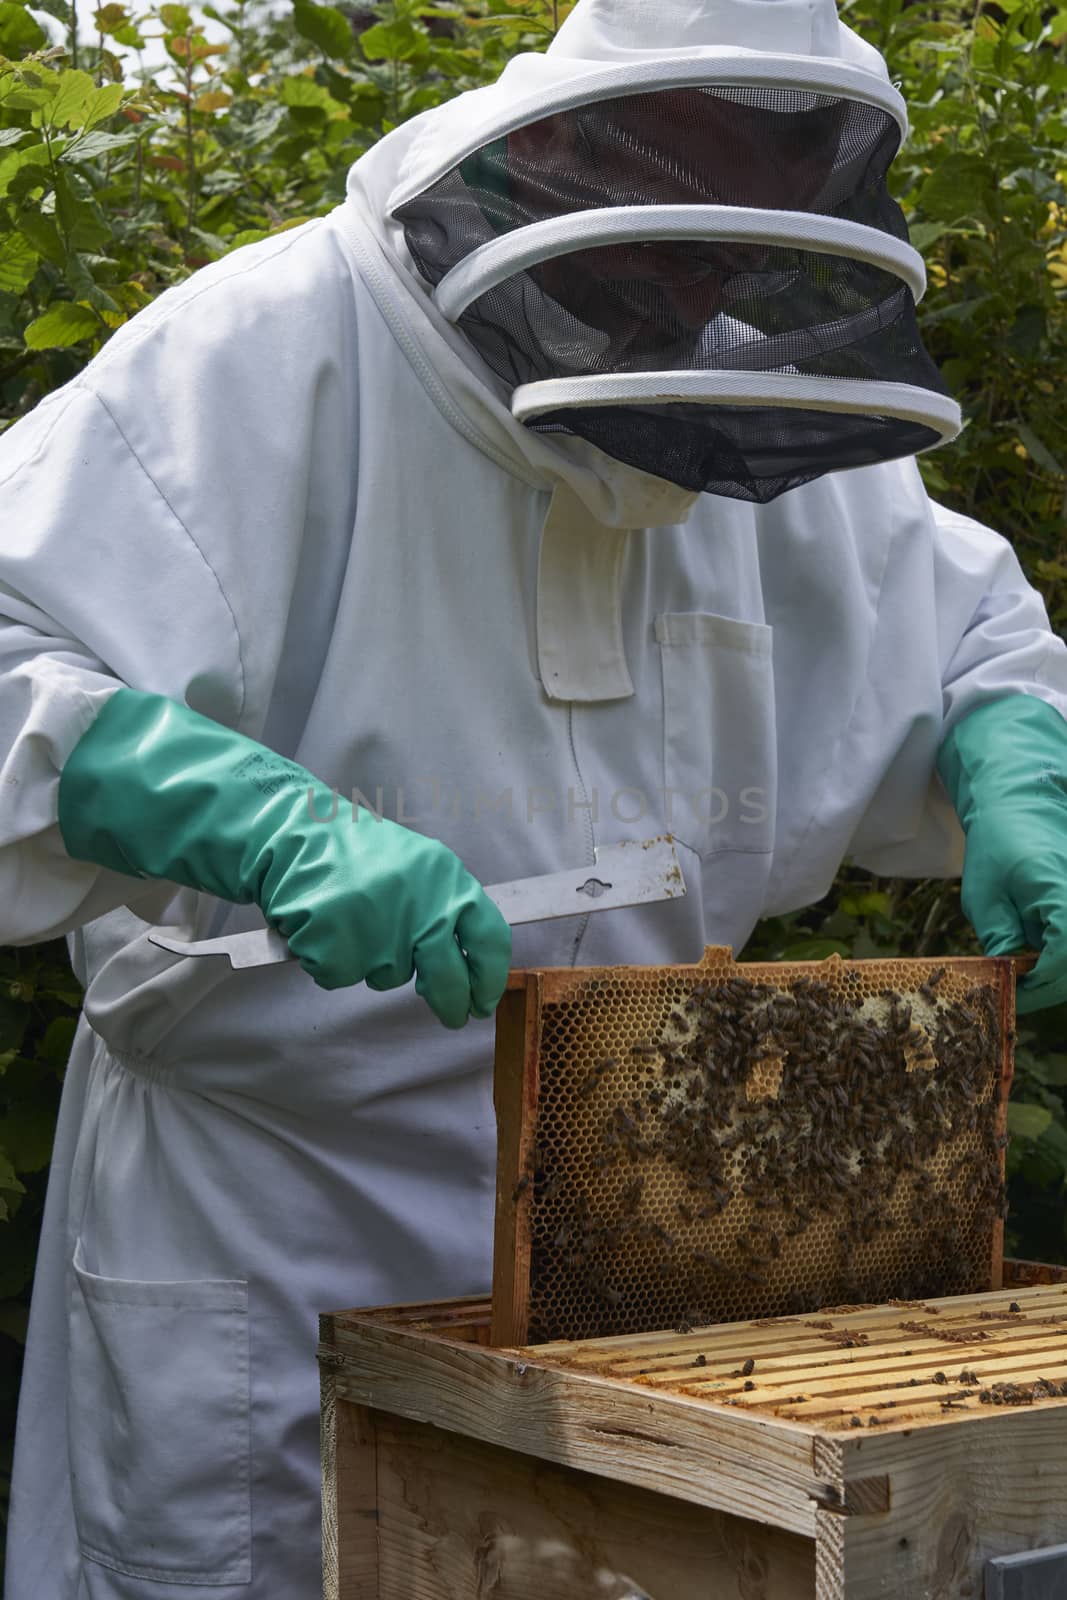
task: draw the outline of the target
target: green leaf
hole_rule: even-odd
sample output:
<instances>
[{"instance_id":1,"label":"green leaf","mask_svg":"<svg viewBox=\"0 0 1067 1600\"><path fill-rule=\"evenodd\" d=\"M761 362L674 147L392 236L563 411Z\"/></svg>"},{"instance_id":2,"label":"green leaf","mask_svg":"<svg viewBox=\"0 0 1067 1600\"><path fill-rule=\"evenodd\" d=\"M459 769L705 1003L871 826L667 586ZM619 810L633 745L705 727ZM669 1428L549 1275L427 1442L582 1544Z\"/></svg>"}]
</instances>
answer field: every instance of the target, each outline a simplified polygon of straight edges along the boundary
<instances>
[{"instance_id":1,"label":"green leaf","mask_svg":"<svg viewBox=\"0 0 1067 1600\"><path fill-rule=\"evenodd\" d=\"M911 243L914 249L923 253L942 237L951 231L951 225L946 222L926 222L912 224L909 230Z\"/></svg>"},{"instance_id":2,"label":"green leaf","mask_svg":"<svg viewBox=\"0 0 1067 1600\"><path fill-rule=\"evenodd\" d=\"M43 1170L50 1162L55 1132L55 1116L53 1107L45 1101L14 1106L5 1116L0 1117L0 1144L15 1155L20 1172L31 1173ZM9 1187L0 1178L0 1188Z\"/></svg>"},{"instance_id":3,"label":"green leaf","mask_svg":"<svg viewBox=\"0 0 1067 1600\"><path fill-rule=\"evenodd\" d=\"M18 218L18 229L28 240L41 257L57 266L63 266L66 259L66 252L54 220L37 209L29 209Z\"/></svg>"},{"instance_id":4,"label":"green leaf","mask_svg":"<svg viewBox=\"0 0 1067 1600\"><path fill-rule=\"evenodd\" d=\"M26 167L39 168L43 176L38 181L50 181L47 146L37 143L9 153L0 160L0 195L6 194L17 174Z\"/></svg>"},{"instance_id":5,"label":"green leaf","mask_svg":"<svg viewBox=\"0 0 1067 1600\"><path fill-rule=\"evenodd\" d=\"M91 309L69 302L62 302L34 320L26 328L24 337L28 348L40 350L66 347L80 342L98 333L101 327L99 319Z\"/></svg>"},{"instance_id":6,"label":"green leaf","mask_svg":"<svg viewBox=\"0 0 1067 1600\"><path fill-rule=\"evenodd\" d=\"M30 243L20 232L0 233L0 289L16 293L24 290L36 272L39 256Z\"/></svg>"},{"instance_id":7,"label":"green leaf","mask_svg":"<svg viewBox=\"0 0 1067 1600\"><path fill-rule=\"evenodd\" d=\"M113 133L97 130L75 140L65 151L62 159L68 162L75 162L97 158L112 151L129 146L137 141L138 135L137 130L132 129L119 133Z\"/></svg>"},{"instance_id":8,"label":"green leaf","mask_svg":"<svg viewBox=\"0 0 1067 1600\"><path fill-rule=\"evenodd\" d=\"M107 311L116 312L120 309L113 297L97 284L89 271L85 257L76 252L67 259L65 270L65 276L71 299L74 303L81 302L99 311Z\"/></svg>"},{"instance_id":9,"label":"green leaf","mask_svg":"<svg viewBox=\"0 0 1067 1600\"><path fill-rule=\"evenodd\" d=\"M167 30L172 33L186 33L192 29L192 16L190 11L185 5L168 3L159 7L159 16Z\"/></svg>"},{"instance_id":10,"label":"green leaf","mask_svg":"<svg viewBox=\"0 0 1067 1600\"><path fill-rule=\"evenodd\" d=\"M92 77L86 72L78 70L66 70L60 74L59 90L50 108L49 121L54 125L75 128L81 124L95 89Z\"/></svg>"},{"instance_id":11,"label":"green leaf","mask_svg":"<svg viewBox=\"0 0 1067 1600\"><path fill-rule=\"evenodd\" d=\"M1054 1159L1059 1170L1059 1180L1061 1184L1067 1181L1067 1130L1061 1121L1056 1121L1055 1114L1052 1123L1040 1136L1040 1148Z\"/></svg>"},{"instance_id":12,"label":"green leaf","mask_svg":"<svg viewBox=\"0 0 1067 1600\"><path fill-rule=\"evenodd\" d=\"M985 160L979 156L964 152L953 152L941 161L922 185L918 199L926 217L932 221L954 222L967 217L985 218L992 212L996 191L995 180Z\"/></svg>"},{"instance_id":13,"label":"green leaf","mask_svg":"<svg viewBox=\"0 0 1067 1600\"><path fill-rule=\"evenodd\" d=\"M360 46L368 60L391 60L415 62L429 55L430 51L429 41L426 34L408 22L397 21L386 23L377 23L360 35Z\"/></svg>"},{"instance_id":14,"label":"green leaf","mask_svg":"<svg viewBox=\"0 0 1067 1600\"><path fill-rule=\"evenodd\" d=\"M10 58L15 59L48 46L48 36L23 5L13 3L13 0L0 0L0 53Z\"/></svg>"},{"instance_id":15,"label":"green leaf","mask_svg":"<svg viewBox=\"0 0 1067 1600\"><path fill-rule=\"evenodd\" d=\"M325 111L337 104L327 90L312 78L302 75L292 75L285 78L281 90L281 98L286 105L292 108L308 109L313 108Z\"/></svg>"},{"instance_id":16,"label":"green leaf","mask_svg":"<svg viewBox=\"0 0 1067 1600\"><path fill-rule=\"evenodd\" d=\"M1018 436L1033 460L1045 470L1057 476L1067 476L1067 470L1028 425L1020 422L1015 426Z\"/></svg>"},{"instance_id":17,"label":"green leaf","mask_svg":"<svg viewBox=\"0 0 1067 1600\"><path fill-rule=\"evenodd\" d=\"M4 1150L0 1148L0 1190L9 1190L16 1193L25 1193L25 1188L18 1178L13 1164Z\"/></svg>"},{"instance_id":18,"label":"green leaf","mask_svg":"<svg viewBox=\"0 0 1067 1600\"><path fill-rule=\"evenodd\" d=\"M1053 1113L1045 1107L1017 1102L1010 1102L1007 1109L1007 1120L1009 1133L1014 1137L1036 1140L1049 1128L1053 1120Z\"/></svg>"},{"instance_id":19,"label":"green leaf","mask_svg":"<svg viewBox=\"0 0 1067 1600\"><path fill-rule=\"evenodd\" d=\"M1057 1053L1049 1053L1041 1057L1044 1081L1050 1085L1058 1087L1067 1086L1067 1054Z\"/></svg>"},{"instance_id":20,"label":"green leaf","mask_svg":"<svg viewBox=\"0 0 1067 1600\"><path fill-rule=\"evenodd\" d=\"M270 236L270 229L245 229L228 238L226 242L228 253L245 245L262 241Z\"/></svg>"},{"instance_id":21,"label":"green leaf","mask_svg":"<svg viewBox=\"0 0 1067 1600\"><path fill-rule=\"evenodd\" d=\"M294 0L293 17L297 32L315 44L329 57L344 57L351 53L354 41L350 23L334 6L317 4L312 0Z\"/></svg>"},{"instance_id":22,"label":"green leaf","mask_svg":"<svg viewBox=\"0 0 1067 1600\"><path fill-rule=\"evenodd\" d=\"M37 109L50 104L58 91L59 73L25 63L4 76L0 74L0 100L7 109Z\"/></svg>"},{"instance_id":23,"label":"green leaf","mask_svg":"<svg viewBox=\"0 0 1067 1600\"><path fill-rule=\"evenodd\" d=\"M1044 307L1035 305L1023 305L1017 310L1013 325L1008 336L1008 345L1013 352L1024 359L1036 355L1045 339L1047 332L1047 316Z\"/></svg>"},{"instance_id":24,"label":"green leaf","mask_svg":"<svg viewBox=\"0 0 1067 1600\"><path fill-rule=\"evenodd\" d=\"M76 195L69 176L61 170L55 176L56 215L60 228L71 249L93 251L101 249L110 241L111 235L108 225L89 202L81 199Z\"/></svg>"},{"instance_id":25,"label":"green leaf","mask_svg":"<svg viewBox=\"0 0 1067 1600\"><path fill-rule=\"evenodd\" d=\"M58 1068L64 1068L68 1061L74 1038L77 1022L74 1017L56 1017L49 1023L39 1048L40 1057L52 1066Z\"/></svg>"},{"instance_id":26,"label":"green leaf","mask_svg":"<svg viewBox=\"0 0 1067 1600\"><path fill-rule=\"evenodd\" d=\"M113 115L120 105L126 92L121 82L101 86L95 90L88 104L84 125L86 132L102 121Z\"/></svg>"}]
</instances>

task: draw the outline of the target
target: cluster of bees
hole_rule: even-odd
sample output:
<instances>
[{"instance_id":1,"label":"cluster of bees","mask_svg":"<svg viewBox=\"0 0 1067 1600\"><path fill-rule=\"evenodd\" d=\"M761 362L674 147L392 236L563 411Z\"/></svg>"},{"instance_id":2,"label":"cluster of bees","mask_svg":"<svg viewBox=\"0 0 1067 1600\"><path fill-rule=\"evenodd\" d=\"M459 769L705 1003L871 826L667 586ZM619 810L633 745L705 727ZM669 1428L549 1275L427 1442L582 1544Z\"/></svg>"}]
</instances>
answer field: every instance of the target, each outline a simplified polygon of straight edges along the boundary
<instances>
[{"instance_id":1,"label":"cluster of bees","mask_svg":"<svg viewBox=\"0 0 1067 1600\"><path fill-rule=\"evenodd\" d=\"M551 1095L542 1081L532 1209L531 1328L538 1338L583 1337L812 1310L828 1304L915 1299L988 1287L993 1227L1004 1206L1002 1139L998 1132L1002 1037L995 991L980 986L943 995L941 970L904 996L892 988L865 994L845 982L803 978L782 987L735 978L708 978L679 999L657 1038L636 1040L620 1055L557 1064Z\"/></svg>"}]
</instances>

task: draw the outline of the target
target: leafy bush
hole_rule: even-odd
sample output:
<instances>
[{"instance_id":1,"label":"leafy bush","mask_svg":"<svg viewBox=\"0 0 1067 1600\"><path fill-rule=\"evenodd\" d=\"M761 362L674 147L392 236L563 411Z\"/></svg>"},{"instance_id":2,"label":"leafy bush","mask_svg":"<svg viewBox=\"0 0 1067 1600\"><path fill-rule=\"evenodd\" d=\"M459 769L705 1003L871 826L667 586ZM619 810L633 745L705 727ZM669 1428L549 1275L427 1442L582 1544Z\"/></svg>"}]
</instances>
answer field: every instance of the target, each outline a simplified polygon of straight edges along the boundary
<instances>
[{"instance_id":1,"label":"leafy bush","mask_svg":"<svg viewBox=\"0 0 1067 1600\"><path fill-rule=\"evenodd\" d=\"M69 38L67 0L42 0L53 38L20 0L0 0L0 428L78 372L112 332L168 285L234 248L326 212L343 197L346 167L392 126L464 89L491 80L516 50L541 48L570 7L562 0L469 0L462 4L391 0L362 9L298 0L281 16L264 0L241 0L226 11L163 3L141 11L111 0L97 11L92 42ZM932 494L1006 533L1045 596L1057 631L1067 628L1067 560L1061 536L1067 505L1067 419L1058 400L1067 387L1067 162L1065 132L1067 13L1036 1L841 0L843 18L884 51L910 105L914 132L894 169L896 190L929 263L931 290L920 312L924 337L965 409L968 426L955 446L921 461ZM77 1001L61 947L0 954L0 1213L4 1248L0 1282L0 1345L13 1355L22 1333L54 1113ZM927 954L974 951L953 884L880 883L847 868L828 900L804 913L761 925L748 953L785 956ZM1062 1011L1031 1019L1020 1035L1012 1124L1010 1249L1048 1259L1067 1259L1063 1197L1067 1178L1067 1020ZM147 72L138 62L147 41L167 64Z\"/></svg>"}]
</instances>

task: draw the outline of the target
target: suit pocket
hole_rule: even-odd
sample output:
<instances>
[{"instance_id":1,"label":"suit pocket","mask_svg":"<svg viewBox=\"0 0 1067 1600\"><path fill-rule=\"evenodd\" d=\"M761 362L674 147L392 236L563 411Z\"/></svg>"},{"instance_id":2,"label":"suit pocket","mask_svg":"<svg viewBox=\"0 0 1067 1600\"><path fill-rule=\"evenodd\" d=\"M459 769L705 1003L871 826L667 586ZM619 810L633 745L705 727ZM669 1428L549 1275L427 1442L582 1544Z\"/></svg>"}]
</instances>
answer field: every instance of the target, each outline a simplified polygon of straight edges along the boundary
<instances>
[{"instance_id":1,"label":"suit pocket","mask_svg":"<svg viewBox=\"0 0 1067 1600\"><path fill-rule=\"evenodd\" d=\"M251 1582L249 1359L247 1284L241 1281L155 1282L106 1278L85 1270L80 1241L74 1255L70 1310L70 1374L68 1416L75 1522L84 1558L148 1582L203 1586L233 1585Z\"/></svg>"},{"instance_id":2,"label":"suit pocket","mask_svg":"<svg viewBox=\"0 0 1067 1600\"><path fill-rule=\"evenodd\" d=\"M669 799L669 825L681 842L702 855L735 852L768 854L773 848L777 784L776 731L772 661L772 630L768 626L705 613L669 613L655 618L656 635L661 651L664 704L664 780Z\"/></svg>"}]
</instances>

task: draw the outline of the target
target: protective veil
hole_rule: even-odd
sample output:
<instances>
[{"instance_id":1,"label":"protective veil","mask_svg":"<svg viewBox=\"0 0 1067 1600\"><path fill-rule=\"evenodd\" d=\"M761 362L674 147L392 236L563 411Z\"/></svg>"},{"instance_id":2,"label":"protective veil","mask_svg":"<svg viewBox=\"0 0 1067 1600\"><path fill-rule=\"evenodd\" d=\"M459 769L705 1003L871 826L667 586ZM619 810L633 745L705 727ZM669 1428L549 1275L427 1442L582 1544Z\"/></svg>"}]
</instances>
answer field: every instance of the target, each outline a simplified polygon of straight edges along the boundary
<instances>
[{"instance_id":1,"label":"protective veil","mask_svg":"<svg viewBox=\"0 0 1067 1600\"><path fill-rule=\"evenodd\" d=\"M464 164L473 182L505 134L493 89L427 114L394 132L351 170L347 200L329 216L234 253L166 293L114 336L88 369L0 438L0 939L16 943L68 933L87 1001L64 1088L31 1316L12 1499L7 1600L319 1600L316 1314L332 1308L480 1292L488 1284L493 1196L492 1023L445 1030L412 990L320 989L296 966L248 972L167 955L146 939L154 922L196 938L253 926L255 910L71 859L56 818L66 762L122 686L166 698L266 746L340 792L337 826L350 826L353 792L392 821L448 845L483 884L590 863L595 845L673 831L690 891L682 901L516 930L516 964L693 961L707 941L743 945L758 917L808 905L826 891L846 853L883 873L958 873L963 837L934 769L946 731L984 703L1020 694L1067 707L1065 653L1004 540L929 500L910 457L828 473L766 503L687 488L606 453L577 432L539 432L513 413L514 389L437 302L395 214ZM755 65L767 41L806 65L831 59L863 77L865 103L890 96L881 64L847 33L814 50L813 10L791 0L580 3L552 55L509 67L504 101L656 65L654 50L624 55L641 17L669 44L664 71L691 54L703 111L706 64L743 36ZM758 304L693 302L700 340L720 315L770 338L764 272ZM654 340L684 344L673 255ZM882 410L847 414L876 433L902 419ZM702 190L669 203L752 204ZM878 363L870 382L924 387ZM714 94L715 110L734 128L741 101ZM723 408L701 405L699 428L719 426ZM833 276L853 257L815 253ZM828 144L850 150L847 117ZM561 278L537 286L558 305Z\"/></svg>"},{"instance_id":2,"label":"protective veil","mask_svg":"<svg viewBox=\"0 0 1067 1600\"><path fill-rule=\"evenodd\" d=\"M434 288L434 301L509 388L514 415L539 432L576 434L629 463L690 489L765 501L826 472L916 453L956 434L960 415L920 342L915 312L926 278L902 214L886 189L886 172L907 127L905 108L878 55L838 22L833 0L724 0L714 7L619 5L607 1L578 7L543 58L520 58L472 105L469 97L414 138L387 207L419 272Z\"/></svg>"}]
</instances>

